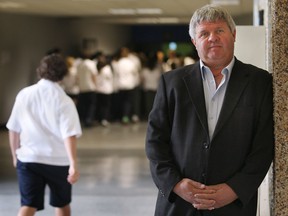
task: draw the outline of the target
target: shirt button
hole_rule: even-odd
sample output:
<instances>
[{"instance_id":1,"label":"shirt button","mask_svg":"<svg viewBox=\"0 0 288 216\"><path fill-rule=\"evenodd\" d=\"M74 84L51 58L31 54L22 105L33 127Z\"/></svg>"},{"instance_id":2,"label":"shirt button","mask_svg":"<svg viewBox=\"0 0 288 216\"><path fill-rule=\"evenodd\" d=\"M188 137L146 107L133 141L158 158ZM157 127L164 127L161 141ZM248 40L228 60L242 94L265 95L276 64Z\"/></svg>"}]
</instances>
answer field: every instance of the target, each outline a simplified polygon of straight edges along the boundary
<instances>
[{"instance_id":1,"label":"shirt button","mask_svg":"<svg viewBox=\"0 0 288 216\"><path fill-rule=\"evenodd\" d=\"M209 143L205 142L204 141L203 145L205 149L208 149L209 147Z\"/></svg>"}]
</instances>

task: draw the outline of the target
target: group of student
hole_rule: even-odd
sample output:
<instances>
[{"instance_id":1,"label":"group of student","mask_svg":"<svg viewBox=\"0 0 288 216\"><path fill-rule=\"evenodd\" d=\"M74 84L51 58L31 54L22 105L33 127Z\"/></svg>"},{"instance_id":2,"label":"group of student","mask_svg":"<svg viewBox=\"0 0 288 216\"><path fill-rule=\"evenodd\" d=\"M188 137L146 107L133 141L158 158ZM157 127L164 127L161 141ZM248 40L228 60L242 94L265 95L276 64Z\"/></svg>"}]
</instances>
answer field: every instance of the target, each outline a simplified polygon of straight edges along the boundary
<instances>
[{"instance_id":1,"label":"group of student","mask_svg":"<svg viewBox=\"0 0 288 216\"><path fill-rule=\"evenodd\" d=\"M77 106L78 113L83 126L89 127L94 125L95 121L104 126L108 126L111 121L120 121L125 124L132 122L137 122L142 119L146 120L151 109L158 85L161 74L181 65L179 58L171 51L165 60L164 51L158 51L146 53L143 52L139 53L132 52L128 47L122 47L113 57L106 55L102 52L98 52L93 55L84 54L81 58L77 58L69 56L65 58L69 69L69 73L62 81L61 85L67 94L72 97Z\"/></svg>"}]
</instances>

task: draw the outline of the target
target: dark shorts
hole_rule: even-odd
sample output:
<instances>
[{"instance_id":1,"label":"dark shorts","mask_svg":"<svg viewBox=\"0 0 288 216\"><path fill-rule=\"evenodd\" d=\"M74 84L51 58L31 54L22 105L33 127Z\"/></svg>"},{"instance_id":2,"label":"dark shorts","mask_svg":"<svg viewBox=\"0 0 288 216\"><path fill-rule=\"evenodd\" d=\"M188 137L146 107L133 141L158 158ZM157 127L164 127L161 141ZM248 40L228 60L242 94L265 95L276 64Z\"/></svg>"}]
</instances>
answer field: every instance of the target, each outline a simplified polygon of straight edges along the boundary
<instances>
[{"instance_id":1,"label":"dark shorts","mask_svg":"<svg viewBox=\"0 0 288 216\"><path fill-rule=\"evenodd\" d=\"M38 210L44 209L44 202L45 188L47 184L50 189L50 206L61 208L67 205L71 202L71 194L72 188L71 184L67 182L67 179L69 166L57 166L35 163L24 163L18 160L17 165L17 171L19 186L21 197L21 205L35 208Z\"/></svg>"}]
</instances>

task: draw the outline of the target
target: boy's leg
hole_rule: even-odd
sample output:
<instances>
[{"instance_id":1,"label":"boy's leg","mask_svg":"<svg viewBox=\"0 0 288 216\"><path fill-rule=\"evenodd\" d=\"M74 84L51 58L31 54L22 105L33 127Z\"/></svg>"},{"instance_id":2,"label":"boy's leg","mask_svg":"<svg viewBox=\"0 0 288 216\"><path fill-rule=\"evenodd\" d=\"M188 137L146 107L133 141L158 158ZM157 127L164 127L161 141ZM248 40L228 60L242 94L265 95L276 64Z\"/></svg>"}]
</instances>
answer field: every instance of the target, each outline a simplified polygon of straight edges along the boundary
<instances>
[{"instance_id":1,"label":"boy's leg","mask_svg":"<svg viewBox=\"0 0 288 216\"><path fill-rule=\"evenodd\" d=\"M55 208L55 216L70 216L71 214L71 212L70 205L67 205L61 208Z\"/></svg>"},{"instance_id":2,"label":"boy's leg","mask_svg":"<svg viewBox=\"0 0 288 216\"><path fill-rule=\"evenodd\" d=\"M24 206L22 206L19 210L18 215L16 216L34 216L37 209L32 207Z\"/></svg>"}]
</instances>

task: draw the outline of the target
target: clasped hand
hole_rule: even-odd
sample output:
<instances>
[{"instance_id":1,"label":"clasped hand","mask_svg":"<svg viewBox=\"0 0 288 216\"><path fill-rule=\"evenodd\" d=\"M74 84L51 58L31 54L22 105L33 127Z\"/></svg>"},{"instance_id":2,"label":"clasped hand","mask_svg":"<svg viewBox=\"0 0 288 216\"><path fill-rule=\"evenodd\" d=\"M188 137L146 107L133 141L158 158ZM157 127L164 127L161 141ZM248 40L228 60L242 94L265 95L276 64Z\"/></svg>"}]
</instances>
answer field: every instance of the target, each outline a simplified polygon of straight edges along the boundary
<instances>
[{"instance_id":1,"label":"clasped hand","mask_svg":"<svg viewBox=\"0 0 288 216\"><path fill-rule=\"evenodd\" d=\"M186 201L192 204L196 208L200 210L211 210L222 207L232 202L237 199L237 195L228 185L224 183L215 185L208 186L190 179L185 178L178 182L175 187L173 191L179 196Z\"/></svg>"}]
</instances>

